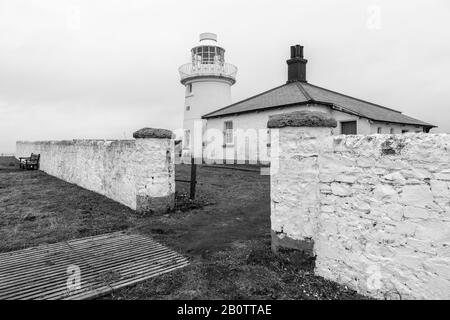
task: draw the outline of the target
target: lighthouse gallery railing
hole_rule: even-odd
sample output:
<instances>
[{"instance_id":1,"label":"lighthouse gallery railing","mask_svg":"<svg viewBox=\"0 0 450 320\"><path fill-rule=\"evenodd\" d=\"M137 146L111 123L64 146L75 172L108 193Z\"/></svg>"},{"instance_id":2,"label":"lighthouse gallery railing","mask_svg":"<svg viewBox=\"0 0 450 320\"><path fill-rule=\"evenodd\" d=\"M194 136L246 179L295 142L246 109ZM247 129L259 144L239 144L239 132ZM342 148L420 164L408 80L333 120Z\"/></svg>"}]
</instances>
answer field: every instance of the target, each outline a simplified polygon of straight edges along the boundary
<instances>
[{"instance_id":1,"label":"lighthouse gallery railing","mask_svg":"<svg viewBox=\"0 0 450 320\"><path fill-rule=\"evenodd\" d=\"M196 64L189 63L182 65L179 69L181 80L191 77L200 76L222 76L226 77L231 78L235 80L237 72L237 67L233 65L228 63L218 64Z\"/></svg>"}]
</instances>

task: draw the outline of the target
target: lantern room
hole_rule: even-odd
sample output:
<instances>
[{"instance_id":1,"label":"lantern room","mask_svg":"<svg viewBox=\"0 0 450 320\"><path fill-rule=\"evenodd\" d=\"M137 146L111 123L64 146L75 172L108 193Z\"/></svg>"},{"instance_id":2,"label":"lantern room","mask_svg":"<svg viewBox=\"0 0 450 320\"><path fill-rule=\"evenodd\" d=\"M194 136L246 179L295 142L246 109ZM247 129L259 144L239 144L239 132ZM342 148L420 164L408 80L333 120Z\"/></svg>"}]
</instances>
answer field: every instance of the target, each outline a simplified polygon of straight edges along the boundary
<instances>
[{"instance_id":1,"label":"lantern room","mask_svg":"<svg viewBox=\"0 0 450 320\"><path fill-rule=\"evenodd\" d=\"M217 35L210 33L201 33L200 36L200 45L195 47L191 49L192 57L192 65L205 64L214 64L223 65L225 61L225 50L217 45Z\"/></svg>"}]
</instances>

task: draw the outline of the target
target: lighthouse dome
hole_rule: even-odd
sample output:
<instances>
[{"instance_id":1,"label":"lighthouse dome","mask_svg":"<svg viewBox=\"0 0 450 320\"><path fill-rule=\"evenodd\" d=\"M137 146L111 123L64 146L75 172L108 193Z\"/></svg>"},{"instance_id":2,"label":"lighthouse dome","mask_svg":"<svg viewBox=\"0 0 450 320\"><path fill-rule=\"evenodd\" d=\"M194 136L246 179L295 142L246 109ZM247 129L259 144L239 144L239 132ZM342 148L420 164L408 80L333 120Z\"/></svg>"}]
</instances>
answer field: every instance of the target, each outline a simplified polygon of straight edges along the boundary
<instances>
[{"instance_id":1,"label":"lighthouse dome","mask_svg":"<svg viewBox=\"0 0 450 320\"><path fill-rule=\"evenodd\" d=\"M209 33L207 32L205 33L201 33L200 36L200 41L201 45L210 45L217 46L217 35L213 33Z\"/></svg>"}]
</instances>

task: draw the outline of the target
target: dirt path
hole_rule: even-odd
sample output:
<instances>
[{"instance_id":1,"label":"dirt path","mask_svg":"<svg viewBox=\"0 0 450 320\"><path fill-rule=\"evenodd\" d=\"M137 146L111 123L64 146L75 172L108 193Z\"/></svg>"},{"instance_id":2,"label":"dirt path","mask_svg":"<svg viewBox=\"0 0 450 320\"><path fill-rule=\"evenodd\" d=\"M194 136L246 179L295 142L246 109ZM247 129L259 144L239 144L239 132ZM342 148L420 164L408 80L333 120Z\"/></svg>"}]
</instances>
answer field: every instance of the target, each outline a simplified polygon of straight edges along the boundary
<instances>
[{"instance_id":1,"label":"dirt path","mask_svg":"<svg viewBox=\"0 0 450 320\"><path fill-rule=\"evenodd\" d=\"M207 252L224 248L228 246L235 241L266 238L270 236L270 211L269 188L270 182L267 176L260 176L258 173L198 166L198 172L197 199L207 204L203 208L190 211L186 213L177 212L161 219L152 220L150 226L140 227L141 231L158 228L166 230L168 236L160 235L160 239L191 254L203 254ZM180 179L189 179L190 166L178 166L176 175ZM189 183L177 183L177 191L181 193L189 193Z\"/></svg>"}]
</instances>

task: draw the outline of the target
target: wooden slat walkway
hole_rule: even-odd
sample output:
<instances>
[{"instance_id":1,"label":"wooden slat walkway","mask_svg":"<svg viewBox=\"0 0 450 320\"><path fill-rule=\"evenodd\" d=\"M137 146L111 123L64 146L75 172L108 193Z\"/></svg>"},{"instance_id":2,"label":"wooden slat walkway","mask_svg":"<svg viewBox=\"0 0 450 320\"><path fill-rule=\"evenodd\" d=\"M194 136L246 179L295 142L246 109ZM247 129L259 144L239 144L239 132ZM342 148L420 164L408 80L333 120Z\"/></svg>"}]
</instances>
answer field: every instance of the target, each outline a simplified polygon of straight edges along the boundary
<instances>
[{"instance_id":1,"label":"wooden slat walkway","mask_svg":"<svg viewBox=\"0 0 450 320\"><path fill-rule=\"evenodd\" d=\"M147 237L119 232L107 234L41 246L5 253L0 253L0 299L50 299L86 299L95 297L125 286L130 285L161 274L169 272L187 265L188 259ZM78 289L74 289L73 282L68 283L68 279L73 279L73 266L78 267L81 275Z\"/></svg>"}]
</instances>

